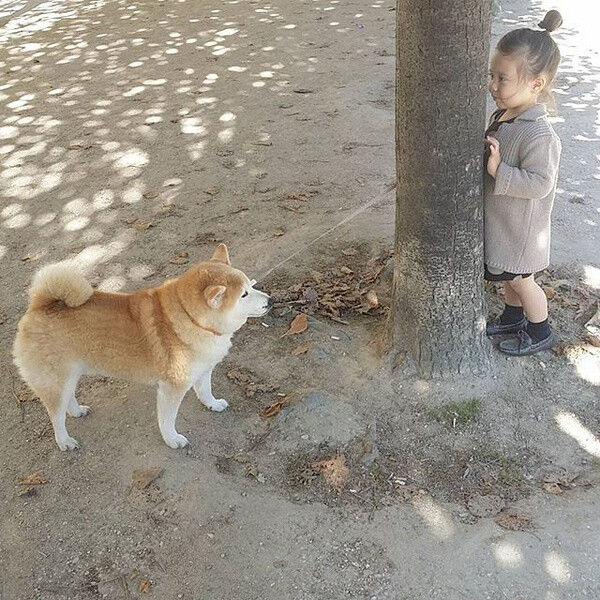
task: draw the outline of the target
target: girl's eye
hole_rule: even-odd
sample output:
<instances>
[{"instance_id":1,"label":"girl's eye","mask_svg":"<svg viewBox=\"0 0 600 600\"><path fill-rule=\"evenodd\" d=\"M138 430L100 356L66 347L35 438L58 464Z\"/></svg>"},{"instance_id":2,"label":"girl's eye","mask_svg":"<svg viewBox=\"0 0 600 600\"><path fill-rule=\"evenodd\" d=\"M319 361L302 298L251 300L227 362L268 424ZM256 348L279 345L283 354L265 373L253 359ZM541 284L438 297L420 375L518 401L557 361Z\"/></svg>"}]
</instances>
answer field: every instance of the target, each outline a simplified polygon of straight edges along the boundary
<instances>
[{"instance_id":1,"label":"girl's eye","mask_svg":"<svg viewBox=\"0 0 600 600\"><path fill-rule=\"evenodd\" d=\"M247 296L248 296L248 292L246 290L242 295L241 297L244 298Z\"/></svg>"}]
</instances>

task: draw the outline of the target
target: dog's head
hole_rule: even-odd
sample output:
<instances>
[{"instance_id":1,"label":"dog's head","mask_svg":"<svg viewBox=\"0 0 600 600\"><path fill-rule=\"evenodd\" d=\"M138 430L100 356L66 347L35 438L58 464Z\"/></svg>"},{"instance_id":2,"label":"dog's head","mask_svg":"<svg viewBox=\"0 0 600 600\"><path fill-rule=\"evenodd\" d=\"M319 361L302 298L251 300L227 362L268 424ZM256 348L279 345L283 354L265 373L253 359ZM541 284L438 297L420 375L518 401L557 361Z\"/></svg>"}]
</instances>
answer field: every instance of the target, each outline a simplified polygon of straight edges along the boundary
<instances>
[{"instance_id":1,"label":"dog's head","mask_svg":"<svg viewBox=\"0 0 600 600\"><path fill-rule=\"evenodd\" d=\"M241 271L231 266L227 247L223 244L219 244L210 260L199 264L188 271L181 279L182 284L178 286L181 301L193 322L203 329L208 329L218 333L231 334L243 326L249 317L260 317L268 312L270 305L270 296L253 288L254 283Z\"/></svg>"}]
</instances>

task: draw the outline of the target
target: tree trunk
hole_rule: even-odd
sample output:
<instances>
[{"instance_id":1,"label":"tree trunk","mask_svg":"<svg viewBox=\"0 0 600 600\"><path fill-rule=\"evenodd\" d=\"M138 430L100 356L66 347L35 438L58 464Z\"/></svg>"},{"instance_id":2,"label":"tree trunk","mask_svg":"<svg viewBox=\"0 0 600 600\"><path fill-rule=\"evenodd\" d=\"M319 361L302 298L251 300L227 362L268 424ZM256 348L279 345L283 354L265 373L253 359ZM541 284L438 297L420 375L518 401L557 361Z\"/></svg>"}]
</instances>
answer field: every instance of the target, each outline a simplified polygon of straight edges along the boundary
<instances>
[{"instance_id":1,"label":"tree trunk","mask_svg":"<svg viewBox=\"0 0 600 600\"><path fill-rule=\"evenodd\" d=\"M420 376L428 378L487 372L490 364L489 346L485 338L483 271L483 164L485 117L485 96L490 28L490 0L397 0L396 142L397 186L394 292L391 330L393 350L411 356Z\"/></svg>"}]
</instances>

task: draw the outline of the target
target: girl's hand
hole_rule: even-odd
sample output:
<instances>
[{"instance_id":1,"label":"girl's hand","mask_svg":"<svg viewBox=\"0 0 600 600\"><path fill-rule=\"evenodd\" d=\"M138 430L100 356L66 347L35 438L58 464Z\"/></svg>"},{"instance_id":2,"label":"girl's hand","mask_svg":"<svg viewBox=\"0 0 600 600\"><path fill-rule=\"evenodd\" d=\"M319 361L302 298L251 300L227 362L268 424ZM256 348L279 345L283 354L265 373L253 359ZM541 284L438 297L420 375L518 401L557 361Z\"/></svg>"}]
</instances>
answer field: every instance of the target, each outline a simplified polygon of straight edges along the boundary
<instances>
[{"instance_id":1,"label":"girl's hand","mask_svg":"<svg viewBox=\"0 0 600 600\"><path fill-rule=\"evenodd\" d=\"M490 155L487 164L487 171L494 179L496 176L496 174L501 161L500 157L499 148L499 143L497 139L490 136L487 136L485 140L489 147L490 151Z\"/></svg>"}]
</instances>

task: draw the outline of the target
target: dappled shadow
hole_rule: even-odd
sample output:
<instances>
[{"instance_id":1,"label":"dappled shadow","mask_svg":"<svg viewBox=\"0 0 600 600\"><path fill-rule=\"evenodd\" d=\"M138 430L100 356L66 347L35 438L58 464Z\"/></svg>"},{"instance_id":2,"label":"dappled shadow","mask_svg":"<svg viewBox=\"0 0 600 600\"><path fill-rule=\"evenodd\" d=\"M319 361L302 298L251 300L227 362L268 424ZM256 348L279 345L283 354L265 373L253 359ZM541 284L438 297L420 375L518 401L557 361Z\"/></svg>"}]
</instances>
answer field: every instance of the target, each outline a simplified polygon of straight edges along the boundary
<instances>
[{"instance_id":1,"label":"dappled shadow","mask_svg":"<svg viewBox=\"0 0 600 600\"><path fill-rule=\"evenodd\" d=\"M0 128L0 155L3 167L0 190L6 201L0 213L3 238L0 253L6 269L22 261L39 263L74 255L91 264L111 262L101 271L104 288L121 289L128 279L152 278L173 252L222 239L241 251L247 267L270 264L268 256L260 258L256 250L268 244L282 249L303 238L302 226L312 221L305 214L313 210L326 223L362 200L362 192L354 179L349 182L330 177L332 156L344 161L363 185L368 171L361 156L363 143L370 152L378 143L355 139L341 119L356 110L343 99L352 87L377 100L377 90L370 92L368 83L353 80L349 63L331 80L328 62L361 53L382 64L382 56L391 56L369 29L390 3L376 0L364 10L372 15L348 12L336 0L304 2L282 7L259 1L246 3L242 15L237 0L200 8L196 2L86 2L75 0L68 2L45 2L8 22L0 32L1 66L6 74L0 93L5 109ZM389 114L367 101L366 110ZM382 184L373 179L365 189L378 189ZM127 248L127 261L115 259ZM309 204L305 198L319 195Z\"/></svg>"}]
</instances>

